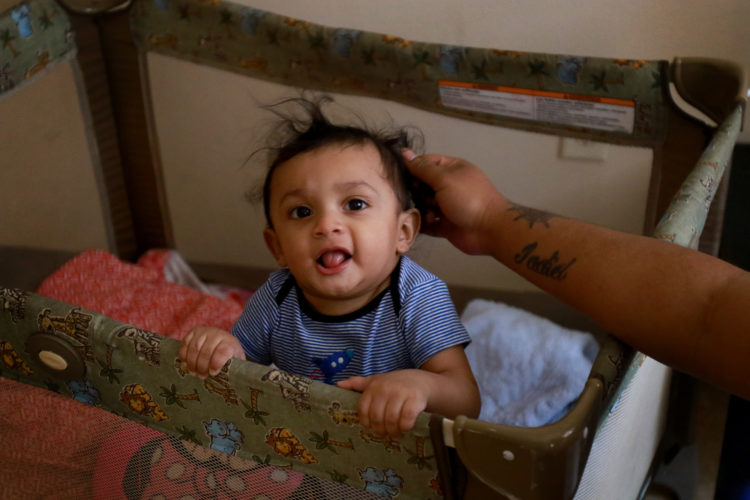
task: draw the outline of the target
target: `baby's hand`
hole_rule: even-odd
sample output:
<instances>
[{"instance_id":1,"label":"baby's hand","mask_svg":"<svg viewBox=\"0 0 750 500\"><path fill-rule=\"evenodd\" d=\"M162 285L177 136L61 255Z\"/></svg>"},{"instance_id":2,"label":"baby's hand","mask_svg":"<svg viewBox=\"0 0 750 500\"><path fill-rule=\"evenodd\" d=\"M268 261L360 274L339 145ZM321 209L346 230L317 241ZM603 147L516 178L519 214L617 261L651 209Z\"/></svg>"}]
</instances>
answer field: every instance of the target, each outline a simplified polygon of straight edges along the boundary
<instances>
[{"instance_id":1,"label":"baby's hand","mask_svg":"<svg viewBox=\"0 0 750 500\"><path fill-rule=\"evenodd\" d=\"M218 374L226 362L231 358L245 359L244 351L238 339L228 332L214 327L194 327L183 340L178 354L180 359L184 362L188 371L192 374L204 379L208 376L214 376Z\"/></svg>"},{"instance_id":2,"label":"baby's hand","mask_svg":"<svg viewBox=\"0 0 750 500\"><path fill-rule=\"evenodd\" d=\"M426 408L428 400L429 389L424 371L416 369L397 371L365 377L351 377L336 384L342 388L363 392L358 405L358 413L361 425L372 429L380 435L396 437L412 429L416 421L418 414Z\"/></svg>"}]
</instances>

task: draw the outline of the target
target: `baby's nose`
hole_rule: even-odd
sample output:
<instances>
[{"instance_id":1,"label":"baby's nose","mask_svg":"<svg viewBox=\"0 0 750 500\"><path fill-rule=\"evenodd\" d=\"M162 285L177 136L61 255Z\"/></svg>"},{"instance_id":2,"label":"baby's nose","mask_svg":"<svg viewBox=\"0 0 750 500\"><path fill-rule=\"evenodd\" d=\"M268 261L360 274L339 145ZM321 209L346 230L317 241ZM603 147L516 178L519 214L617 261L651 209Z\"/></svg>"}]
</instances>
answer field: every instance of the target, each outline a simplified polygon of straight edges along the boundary
<instances>
[{"instance_id":1,"label":"baby's nose","mask_svg":"<svg viewBox=\"0 0 750 500\"><path fill-rule=\"evenodd\" d=\"M334 233L341 232L343 227L340 218L336 213L326 212L319 215L315 231L317 235L325 236Z\"/></svg>"}]
</instances>

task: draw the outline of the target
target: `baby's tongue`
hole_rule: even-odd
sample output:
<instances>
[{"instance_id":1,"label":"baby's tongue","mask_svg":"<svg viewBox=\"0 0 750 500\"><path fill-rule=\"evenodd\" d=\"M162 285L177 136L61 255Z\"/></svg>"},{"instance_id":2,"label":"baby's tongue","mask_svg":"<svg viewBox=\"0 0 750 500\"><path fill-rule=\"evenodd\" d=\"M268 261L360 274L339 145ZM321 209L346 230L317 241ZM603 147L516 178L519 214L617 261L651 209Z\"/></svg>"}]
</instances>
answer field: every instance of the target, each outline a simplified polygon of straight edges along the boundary
<instances>
[{"instance_id":1,"label":"baby's tongue","mask_svg":"<svg viewBox=\"0 0 750 500\"><path fill-rule=\"evenodd\" d=\"M324 267L328 268L335 267L341 264L347 257L346 253L339 251L330 251L323 254L320 259Z\"/></svg>"}]
</instances>

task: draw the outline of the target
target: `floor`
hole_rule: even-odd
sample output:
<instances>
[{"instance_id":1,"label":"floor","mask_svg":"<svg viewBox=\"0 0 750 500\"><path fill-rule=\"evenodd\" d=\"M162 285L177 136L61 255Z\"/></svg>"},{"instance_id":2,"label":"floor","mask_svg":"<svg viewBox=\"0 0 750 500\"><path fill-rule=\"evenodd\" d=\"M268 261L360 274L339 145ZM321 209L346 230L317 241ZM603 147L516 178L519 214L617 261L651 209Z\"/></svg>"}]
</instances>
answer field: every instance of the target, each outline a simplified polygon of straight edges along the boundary
<instances>
[{"instance_id":1,"label":"floor","mask_svg":"<svg viewBox=\"0 0 750 500\"><path fill-rule=\"evenodd\" d=\"M699 381L696 387L693 417L690 421L688 429L688 443L682 446L673 458L669 454L665 463L658 469L650 487L645 496L644 500L707 500L714 499L720 462L727 411L730 395Z\"/></svg>"}]
</instances>

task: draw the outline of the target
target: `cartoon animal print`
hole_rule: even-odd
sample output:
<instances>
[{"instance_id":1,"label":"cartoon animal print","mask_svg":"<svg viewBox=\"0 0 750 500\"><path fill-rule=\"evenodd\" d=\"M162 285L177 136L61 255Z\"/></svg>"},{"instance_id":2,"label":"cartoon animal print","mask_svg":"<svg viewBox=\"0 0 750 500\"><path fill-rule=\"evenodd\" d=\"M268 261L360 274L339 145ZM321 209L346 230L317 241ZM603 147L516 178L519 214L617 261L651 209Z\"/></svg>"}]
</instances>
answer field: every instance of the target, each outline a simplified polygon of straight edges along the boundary
<instances>
[{"instance_id":1,"label":"cartoon animal print","mask_svg":"<svg viewBox=\"0 0 750 500\"><path fill-rule=\"evenodd\" d=\"M396 36L385 34L381 36L382 41L387 44L394 45L399 49L403 49L412 45L412 41L401 38Z\"/></svg>"},{"instance_id":2,"label":"cartoon animal print","mask_svg":"<svg viewBox=\"0 0 750 500\"><path fill-rule=\"evenodd\" d=\"M244 438L243 434L236 426L233 422L224 422L218 419L214 418L209 422L203 422L206 432L210 439L210 448L233 456L243 443Z\"/></svg>"},{"instance_id":3,"label":"cartoon animal print","mask_svg":"<svg viewBox=\"0 0 750 500\"><path fill-rule=\"evenodd\" d=\"M458 47L447 45L441 47L439 63L440 67L444 72L452 74L458 73L458 67L464 56L465 49L461 47Z\"/></svg>"},{"instance_id":4,"label":"cartoon animal print","mask_svg":"<svg viewBox=\"0 0 750 500\"><path fill-rule=\"evenodd\" d=\"M381 497L391 499L399 494L399 490L403 485L403 479L394 470L390 468L383 471L372 467L368 467L363 471L359 471L360 478L365 482L365 491L372 493Z\"/></svg>"},{"instance_id":5,"label":"cartoon animal print","mask_svg":"<svg viewBox=\"0 0 750 500\"><path fill-rule=\"evenodd\" d=\"M445 497L441 482L440 475L439 474L430 481L430 488L436 492L439 497Z\"/></svg>"},{"instance_id":6,"label":"cartoon animal print","mask_svg":"<svg viewBox=\"0 0 750 500\"><path fill-rule=\"evenodd\" d=\"M290 17L286 17L284 20L285 24L293 28L305 30L309 29L312 25L312 23L308 21L304 21L294 18Z\"/></svg>"},{"instance_id":7,"label":"cartoon animal print","mask_svg":"<svg viewBox=\"0 0 750 500\"><path fill-rule=\"evenodd\" d=\"M270 413L259 409L259 396L264 393L261 390L250 387L251 403L247 404L244 400L241 401L247 410L244 415L247 418L252 419L255 424L265 426L266 424L264 417L270 415Z\"/></svg>"},{"instance_id":8,"label":"cartoon animal print","mask_svg":"<svg viewBox=\"0 0 750 500\"><path fill-rule=\"evenodd\" d=\"M10 342L4 341L0 341L0 358L4 366L13 370L19 371L25 375L30 375L34 373L34 370L28 366L13 347Z\"/></svg>"},{"instance_id":9,"label":"cartoon animal print","mask_svg":"<svg viewBox=\"0 0 750 500\"><path fill-rule=\"evenodd\" d=\"M425 455L425 438L419 436L415 438L415 451L412 451L405 447L410 456L407 463L416 465L420 471L425 468L431 470L432 468L429 463L430 460L434 458L434 454L429 456Z\"/></svg>"},{"instance_id":10,"label":"cartoon animal print","mask_svg":"<svg viewBox=\"0 0 750 500\"><path fill-rule=\"evenodd\" d=\"M359 418L356 410L346 410L341 408L341 404L334 401L328 409L328 412L334 422L338 424L354 425L359 424Z\"/></svg>"},{"instance_id":11,"label":"cartoon animal print","mask_svg":"<svg viewBox=\"0 0 750 500\"><path fill-rule=\"evenodd\" d=\"M360 431L360 438L364 441L368 443L373 443L382 444L388 452L401 452L399 441L391 437L387 436L381 436L371 431L367 432L363 431Z\"/></svg>"},{"instance_id":12,"label":"cartoon animal print","mask_svg":"<svg viewBox=\"0 0 750 500\"><path fill-rule=\"evenodd\" d=\"M123 337L129 340L133 343L135 354L140 357L142 356L148 365L153 366L160 366L160 338L148 331L133 327L128 327L116 333L116 337Z\"/></svg>"},{"instance_id":13,"label":"cartoon animal print","mask_svg":"<svg viewBox=\"0 0 750 500\"><path fill-rule=\"evenodd\" d=\"M670 234L668 234L658 235L658 239L670 242L674 242L675 238L676 238L676 234L672 233Z\"/></svg>"},{"instance_id":14,"label":"cartoon animal print","mask_svg":"<svg viewBox=\"0 0 750 500\"><path fill-rule=\"evenodd\" d=\"M222 368L218 375L207 377L203 382L204 388L208 391L217 394L222 397L227 404L234 405L239 405L239 400L236 392L231 386L227 375L229 363L227 363ZM179 375L183 377L188 374L185 363L177 357L175 360L175 367Z\"/></svg>"},{"instance_id":15,"label":"cartoon animal print","mask_svg":"<svg viewBox=\"0 0 750 500\"><path fill-rule=\"evenodd\" d=\"M270 430L266 436L266 443L273 448L275 452L280 454L288 458L292 458L300 461L306 464L317 463L317 459L302 445L299 439L295 436L291 430L287 428L275 427Z\"/></svg>"},{"instance_id":16,"label":"cartoon animal print","mask_svg":"<svg viewBox=\"0 0 750 500\"><path fill-rule=\"evenodd\" d=\"M640 69L648 64L648 60L641 60L619 59L614 59L613 62L619 66L627 66L631 67L635 69Z\"/></svg>"},{"instance_id":17,"label":"cartoon animal print","mask_svg":"<svg viewBox=\"0 0 750 500\"><path fill-rule=\"evenodd\" d=\"M12 289L2 288L0 291L0 303L2 312L10 312L11 321L15 323L19 320L24 319L25 315L27 293L19 289Z\"/></svg>"},{"instance_id":18,"label":"cartoon animal print","mask_svg":"<svg viewBox=\"0 0 750 500\"><path fill-rule=\"evenodd\" d=\"M24 38L30 37L33 33L30 17L30 8L27 3L22 3L11 11L11 17L17 26L19 35Z\"/></svg>"},{"instance_id":19,"label":"cartoon animal print","mask_svg":"<svg viewBox=\"0 0 750 500\"><path fill-rule=\"evenodd\" d=\"M257 70L264 73L269 74L268 67L268 60L265 58L259 56L248 59L241 59L237 62L240 67L252 70Z\"/></svg>"},{"instance_id":20,"label":"cartoon animal print","mask_svg":"<svg viewBox=\"0 0 750 500\"><path fill-rule=\"evenodd\" d=\"M38 325L40 330L44 332L52 333L56 332L65 334L81 343L84 347L78 349L84 351L82 353L86 360L93 361L94 357L89 342L87 330L92 319L92 315L83 313L78 308L74 308L64 317L51 315L51 310L45 309L41 312L38 318Z\"/></svg>"},{"instance_id":21,"label":"cartoon animal print","mask_svg":"<svg viewBox=\"0 0 750 500\"><path fill-rule=\"evenodd\" d=\"M67 384L73 394L73 398L78 401L94 406L97 405L100 400L100 392L87 380L83 380L79 381L72 381Z\"/></svg>"},{"instance_id":22,"label":"cartoon animal print","mask_svg":"<svg viewBox=\"0 0 750 500\"><path fill-rule=\"evenodd\" d=\"M50 55L48 51L44 51L37 55L37 63L27 70L25 74L25 78L29 78L37 73L38 73L48 66L50 62Z\"/></svg>"},{"instance_id":23,"label":"cartoon animal print","mask_svg":"<svg viewBox=\"0 0 750 500\"><path fill-rule=\"evenodd\" d=\"M195 401L200 402L200 398L197 389L193 388L193 393L180 393L174 383L169 386L171 387L161 386L162 391L159 395L164 398L167 405L175 404L184 409L186 408L184 401Z\"/></svg>"},{"instance_id":24,"label":"cartoon animal print","mask_svg":"<svg viewBox=\"0 0 750 500\"><path fill-rule=\"evenodd\" d=\"M10 63L5 63L0 69L0 92L4 92L9 90L15 86L11 73Z\"/></svg>"},{"instance_id":25,"label":"cartoon animal print","mask_svg":"<svg viewBox=\"0 0 750 500\"><path fill-rule=\"evenodd\" d=\"M124 387L120 395L122 401L134 412L143 416L150 416L157 421L162 421L168 419L168 417L152 398L152 397L142 385L138 384L131 384Z\"/></svg>"},{"instance_id":26,"label":"cartoon animal print","mask_svg":"<svg viewBox=\"0 0 750 500\"><path fill-rule=\"evenodd\" d=\"M361 31L348 29L337 29L334 35L334 41L331 48L334 53L344 58L350 58L351 49L361 34Z\"/></svg>"},{"instance_id":27,"label":"cartoon animal print","mask_svg":"<svg viewBox=\"0 0 750 500\"><path fill-rule=\"evenodd\" d=\"M354 356L354 351L350 349L336 352L324 358L313 358L313 362L323 374L324 382L328 384L334 384L333 378L347 367L350 363Z\"/></svg>"},{"instance_id":28,"label":"cartoon animal print","mask_svg":"<svg viewBox=\"0 0 750 500\"><path fill-rule=\"evenodd\" d=\"M248 35L255 35L260 22L266 17L267 13L251 7L244 9L241 18L240 26L243 32Z\"/></svg>"},{"instance_id":29,"label":"cartoon animal print","mask_svg":"<svg viewBox=\"0 0 750 500\"><path fill-rule=\"evenodd\" d=\"M714 178L710 177L706 177L708 178L702 178L699 180L700 184L708 191L711 191L713 187L714 183Z\"/></svg>"},{"instance_id":30,"label":"cartoon animal print","mask_svg":"<svg viewBox=\"0 0 750 500\"><path fill-rule=\"evenodd\" d=\"M169 48L176 51L179 41L176 35L168 33L161 35L151 35L149 38L149 42L151 46L158 47L164 47Z\"/></svg>"},{"instance_id":31,"label":"cartoon animal print","mask_svg":"<svg viewBox=\"0 0 750 500\"><path fill-rule=\"evenodd\" d=\"M284 399L291 400L296 411L311 411L311 407L309 403L310 396L309 389L312 380L307 378L291 374L278 369L273 369L262 376L261 380L265 381L269 381L279 386Z\"/></svg>"},{"instance_id":32,"label":"cartoon animal print","mask_svg":"<svg viewBox=\"0 0 750 500\"><path fill-rule=\"evenodd\" d=\"M336 448L341 448L354 450L354 444L351 438L346 441L336 440L331 438L327 430L324 430L319 433L310 431L310 441L316 442L316 449L325 449L329 450L335 454L337 454Z\"/></svg>"},{"instance_id":33,"label":"cartoon animal print","mask_svg":"<svg viewBox=\"0 0 750 500\"><path fill-rule=\"evenodd\" d=\"M572 85L577 83L580 70L586 61L586 58L582 57L559 56L557 59L557 77L561 82Z\"/></svg>"}]
</instances>

